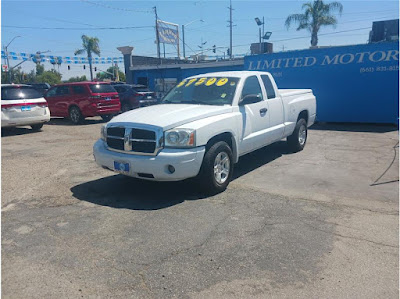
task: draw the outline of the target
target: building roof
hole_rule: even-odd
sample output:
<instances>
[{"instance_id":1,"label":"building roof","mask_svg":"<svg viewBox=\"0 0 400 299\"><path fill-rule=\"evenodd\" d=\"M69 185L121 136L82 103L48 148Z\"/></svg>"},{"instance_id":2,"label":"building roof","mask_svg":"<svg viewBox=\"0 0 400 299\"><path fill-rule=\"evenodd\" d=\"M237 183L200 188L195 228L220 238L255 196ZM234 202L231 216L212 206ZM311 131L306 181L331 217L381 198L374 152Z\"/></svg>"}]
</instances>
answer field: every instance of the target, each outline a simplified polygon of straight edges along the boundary
<instances>
[{"instance_id":1,"label":"building roof","mask_svg":"<svg viewBox=\"0 0 400 299\"><path fill-rule=\"evenodd\" d=\"M196 68L217 67L241 65L245 64L244 63L244 59L240 59L236 60L232 60L214 61L207 61L195 63L191 62L192 63L178 63L174 64L170 63L169 64L149 65L135 65L135 63L133 63L133 67L130 68L130 70L139 70L162 69L172 68L189 69Z\"/></svg>"}]
</instances>

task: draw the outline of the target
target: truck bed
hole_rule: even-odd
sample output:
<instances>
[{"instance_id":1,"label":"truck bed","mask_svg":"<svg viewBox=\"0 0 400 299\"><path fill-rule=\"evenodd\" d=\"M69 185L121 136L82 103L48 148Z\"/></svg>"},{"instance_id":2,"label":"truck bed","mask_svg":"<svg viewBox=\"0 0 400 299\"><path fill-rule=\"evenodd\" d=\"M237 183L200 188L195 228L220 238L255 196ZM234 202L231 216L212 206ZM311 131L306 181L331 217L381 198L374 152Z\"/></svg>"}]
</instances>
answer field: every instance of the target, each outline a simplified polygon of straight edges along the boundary
<instances>
[{"instance_id":1,"label":"truck bed","mask_svg":"<svg viewBox=\"0 0 400 299\"><path fill-rule=\"evenodd\" d=\"M312 93L312 90L310 89L278 89L278 93L279 92L281 96L286 96L284 97L290 96L303 94L308 93Z\"/></svg>"}]
</instances>

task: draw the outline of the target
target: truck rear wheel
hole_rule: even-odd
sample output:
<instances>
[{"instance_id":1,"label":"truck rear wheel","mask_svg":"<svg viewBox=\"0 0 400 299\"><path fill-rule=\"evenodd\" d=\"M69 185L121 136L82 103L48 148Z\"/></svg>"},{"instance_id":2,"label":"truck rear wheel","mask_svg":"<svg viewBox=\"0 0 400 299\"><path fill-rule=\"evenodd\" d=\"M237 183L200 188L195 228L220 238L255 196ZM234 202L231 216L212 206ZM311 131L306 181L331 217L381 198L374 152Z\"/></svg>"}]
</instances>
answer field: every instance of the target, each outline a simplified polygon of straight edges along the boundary
<instances>
[{"instance_id":1,"label":"truck rear wheel","mask_svg":"<svg viewBox=\"0 0 400 299\"><path fill-rule=\"evenodd\" d=\"M228 144L224 141L220 141L211 146L205 154L198 178L200 182L203 191L211 195L219 193L225 190L229 183L232 177L233 173L233 165L234 167L232 151Z\"/></svg>"},{"instance_id":2,"label":"truck rear wheel","mask_svg":"<svg viewBox=\"0 0 400 299\"><path fill-rule=\"evenodd\" d=\"M287 138L287 142L289 147L291 151L296 152L302 151L304 148L306 143L307 137L307 123L305 119L299 119L297 122L296 126L292 135L288 136Z\"/></svg>"}]
</instances>

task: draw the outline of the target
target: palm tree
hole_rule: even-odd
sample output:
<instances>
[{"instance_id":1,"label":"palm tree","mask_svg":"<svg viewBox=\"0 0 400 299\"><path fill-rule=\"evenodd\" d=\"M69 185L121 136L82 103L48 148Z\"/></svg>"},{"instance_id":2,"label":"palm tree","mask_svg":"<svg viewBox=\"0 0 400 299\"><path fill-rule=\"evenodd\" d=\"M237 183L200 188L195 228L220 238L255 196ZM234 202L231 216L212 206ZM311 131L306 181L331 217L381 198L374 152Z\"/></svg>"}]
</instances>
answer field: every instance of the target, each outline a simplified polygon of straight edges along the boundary
<instances>
[{"instance_id":1,"label":"palm tree","mask_svg":"<svg viewBox=\"0 0 400 299\"><path fill-rule=\"evenodd\" d=\"M90 73L91 81L93 81L92 62L92 53L97 54L95 55L100 56L99 39L96 37L91 37L84 35L82 35L82 49L79 49L75 51L74 55L79 55L86 52L87 53L88 61L89 61Z\"/></svg>"},{"instance_id":2,"label":"palm tree","mask_svg":"<svg viewBox=\"0 0 400 299\"><path fill-rule=\"evenodd\" d=\"M314 0L316 1L304 3L301 8L305 10L303 14L293 14L288 16L285 22L285 26L286 26L288 30L292 22L299 24L297 31L304 29L308 29L311 34L311 46L317 46L318 42L318 33L321 26L336 26L337 22L336 17L332 15L332 11L339 11L340 16L343 10L343 5L339 2L332 2L328 4L321 0Z\"/></svg>"}]
</instances>

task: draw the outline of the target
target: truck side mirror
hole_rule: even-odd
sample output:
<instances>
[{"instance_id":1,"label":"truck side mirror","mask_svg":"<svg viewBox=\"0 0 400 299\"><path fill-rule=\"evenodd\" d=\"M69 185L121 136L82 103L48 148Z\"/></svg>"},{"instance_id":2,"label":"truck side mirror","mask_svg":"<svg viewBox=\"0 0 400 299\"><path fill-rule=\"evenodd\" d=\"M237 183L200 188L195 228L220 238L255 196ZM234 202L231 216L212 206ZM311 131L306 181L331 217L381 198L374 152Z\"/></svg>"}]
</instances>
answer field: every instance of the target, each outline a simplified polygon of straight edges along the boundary
<instances>
[{"instance_id":1,"label":"truck side mirror","mask_svg":"<svg viewBox=\"0 0 400 299\"><path fill-rule=\"evenodd\" d=\"M261 96L259 95L254 94L250 94L245 96L244 96L240 103L239 102L239 106L242 106L259 102L261 101Z\"/></svg>"}]
</instances>

